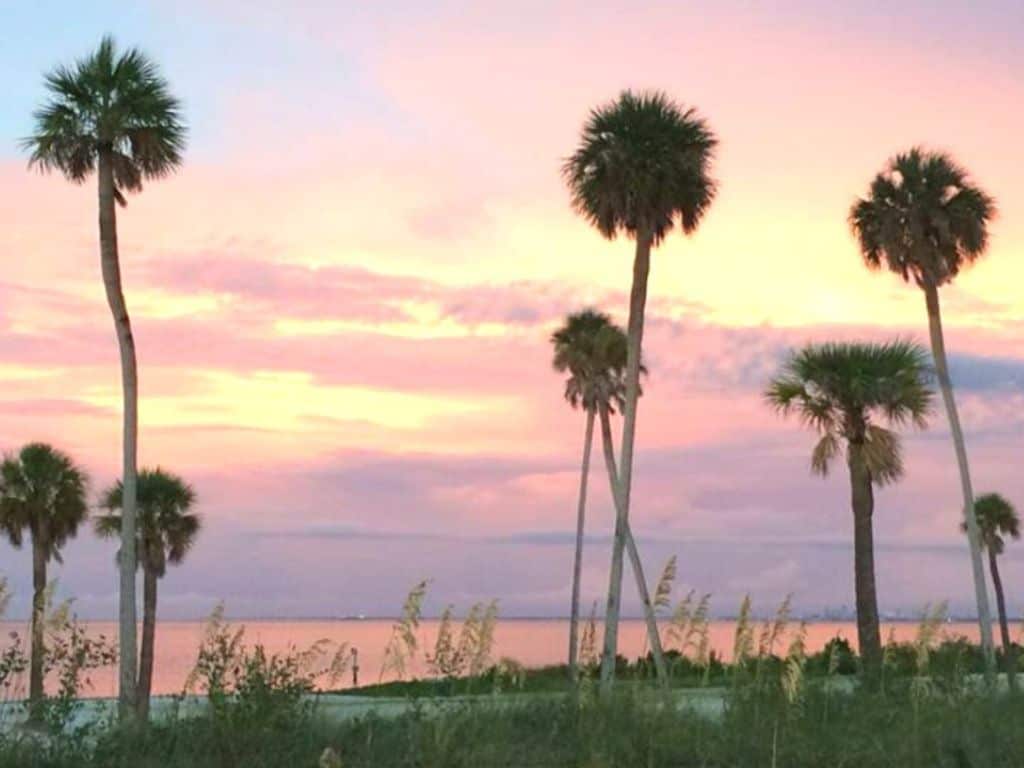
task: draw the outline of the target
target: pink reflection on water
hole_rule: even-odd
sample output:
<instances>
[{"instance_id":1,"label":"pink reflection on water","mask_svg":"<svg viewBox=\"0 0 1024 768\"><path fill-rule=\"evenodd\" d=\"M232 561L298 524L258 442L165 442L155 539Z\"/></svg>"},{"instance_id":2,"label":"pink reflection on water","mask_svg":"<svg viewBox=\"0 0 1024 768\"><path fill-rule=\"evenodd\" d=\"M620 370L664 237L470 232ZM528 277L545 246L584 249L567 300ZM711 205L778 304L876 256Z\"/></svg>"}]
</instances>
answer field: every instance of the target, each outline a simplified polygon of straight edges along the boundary
<instances>
[{"instance_id":1,"label":"pink reflection on water","mask_svg":"<svg viewBox=\"0 0 1024 768\"><path fill-rule=\"evenodd\" d=\"M389 620L336 620L330 621L250 620L233 623L245 627L244 637L246 645L263 644L270 653L306 649L318 641L345 642L358 649L361 685L379 681L385 646L391 634L393 622ZM494 658L509 657L529 667L563 663L567 654L568 621L560 619L503 619L496 626ZM153 694L180 694L193 665L204 633L203 622L160 622L157 632ZM851 622L815 622L807 625L807 649L812 653L820 650L832 637L841 636L856 648L856 626ZM632 659L647 652L644 622L626 619L620 627L620 653ZM735 621L715 621L710 624L709 637L711 648L726 661L731 657L736 625ZM421 625L419 635L421 652L409 670L409 675L426 676L421 650L432 650L438 627L437 620L426 620ZM93 687L84 695L98 697L116 696L116 672L111 668L95 671L91 676ZM890 628L898 641L912 641L918 630L914 622L883 623L882 630L883 641L889 637ZM964 636L976 643L979 629L975 623L950 622L943 625L944 637ZM111 622L85 622L90 633L116 637L116 625ZM0 637L16 630L27 644L26 624L17 622L0 622ZM787 634L776 647L776 653L783 654L790 639ZM339 687L351 687L352 680L350 671ZM1021 628L1013 627L1012 636L1018 637ZM789 632L795 631L797 624L790 624Z\"/></svg>"}]
</instances>

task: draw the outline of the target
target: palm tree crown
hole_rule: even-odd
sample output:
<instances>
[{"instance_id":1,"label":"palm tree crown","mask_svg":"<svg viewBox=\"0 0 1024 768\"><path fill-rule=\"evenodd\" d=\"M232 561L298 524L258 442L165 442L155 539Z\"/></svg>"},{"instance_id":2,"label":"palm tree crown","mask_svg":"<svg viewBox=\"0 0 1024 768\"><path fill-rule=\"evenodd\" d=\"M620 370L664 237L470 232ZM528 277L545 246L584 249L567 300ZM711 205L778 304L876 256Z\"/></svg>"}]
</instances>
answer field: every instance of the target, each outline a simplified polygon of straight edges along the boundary
<instances>
[{"instance_id":1,"label":"palm tree crown","mask_svg":"<svg viewBox=\"0 0 1024 768\"><path fill-rule=\"evenodd\" d=\"M613 238L620 229L634 237L644 233L655 244L660 243L672 228L678 215L684 233L693 233L714 198L716 184L709 176L713 150L718 142L704 120L692 109L684 109L664 94L657 92L636 94L625 90L618 100L592 111L583 129L580 147L563 165L563 174L570 188L574 208L607 238Z\"/></svg>"},{"instance_id":2,"label":"palm tree crown","mask_svg":"<svg viewBox=\"0 0 1024 768\"><path fill-rule=\"evenodd\" d=\"M910 423L923 429L932 404L931 371L926 350L914 343L897 341L884 344L832 343L808 346L793 355L783 366L782 373L770 383L765 395L769 403L785 414L795 411L804 422L822 435L812 455L812 470L823 475L827 474L830 462L840 453L840 440L863 447L863 455L874 481L881 484L897 480L904 472L898 436L872 420L882 419L894 426Z\"/></svg>"},{"instance_id":3,"label":"palm tree crown","mask_svg":"<svg viewBox=\"0 0 1024 768\"><path fill-rule=\"evenodd\" d=\"M160 578L165 574L167 563L176 564L181 563L194 543L201 526L201 518L190 511L196 500L194 489L178 476L158 468L154 470L142 470L137 478L139 563ZM96 518L97 534L106 538L114 538L120 533L121 517L113 511L119 510L122 503L122 482L118 482L106 491L99 504L111 513Z\"/></svg>"},{"instance_id":4,"label":"palm tree crown","mask_svg":"<svg viewBox=\"0 0 1024 768\"><path fill-rule=\"evenodd\" d=\"M997 555L1003 554L1005 545L1004 535L1014 539L1021 539L1021 523L1016 509L1005 497L997 493L988 493L978 497L975 502L975 511L981 535L982 545ZM961 524L961 531L966 531L966 521Z\"/></svg>"},{"instance_id":5,"label":"palm tree crown","mask_svg":"<svg viewBox=\"0 0 1024 768\"><path fill-rule=\"evenodd\" d=\"M971 183L968 173L946 154L915 148L891 158L883 172L877 175L871 184L868 196L855 202L849 216L850 225L858 241L866 264L873 269L887 268L907 281L913 280L920 286L940 286L954 278L962 268L971 264L984 253L988 240L987 226L996 214L995 202L986 192Z\"/></svg>"},{"instance_id":6,"label":"palm tree crown","mask_svg":"<svg viewBox=\"0 0 1024 768\"><path fill-rule=\"evenodd\" d=\"M181 164L186 134L179 101L171 95L167 84L152 61L136 48L119 53L112 38L105 37L95 52L70 67L60 66L44 78L52 99L34 113L36 132L22 143L30 153L30 164L44 171L57 170L74 182L83 183L95 169L100 151L111 151L116 200L125 205L124 192L140 192L143 180L165 177Z\"/></svg>"},{"instance_id":7,"label":"palm tree crown","mask_svg":"<svg viewBox=\"0 0 1024 768\"><path fill-rule=\"evenodd\" d=\"M564 324L550 337L554 348L553 367L559 373L569 373L565 386L565 398L574 408L582 406L584 410L595 411L604 402L613 414L617 406L621 410L625 397L625 376L628 347L626 334L607 314L588 309L567 316Z\"/></svg>"},{"instance_id":8,"label":"palm tree crown","mask_svg":"<svg viewBox=\"0 0 1024 768\"><path fill-rule=\"evenodd\" d=\"M35 542L42 547L47 559L60 560L59 550L68 540L76 535L79 527L89 514L86 500L88 480L85 472L77 467L69 456L51 446L41 443L31 443L23 447L16 455L8 456L0 465L0 527L13 546L21 547L24 530L29 530Z\"/></svg>"}]
</instances>

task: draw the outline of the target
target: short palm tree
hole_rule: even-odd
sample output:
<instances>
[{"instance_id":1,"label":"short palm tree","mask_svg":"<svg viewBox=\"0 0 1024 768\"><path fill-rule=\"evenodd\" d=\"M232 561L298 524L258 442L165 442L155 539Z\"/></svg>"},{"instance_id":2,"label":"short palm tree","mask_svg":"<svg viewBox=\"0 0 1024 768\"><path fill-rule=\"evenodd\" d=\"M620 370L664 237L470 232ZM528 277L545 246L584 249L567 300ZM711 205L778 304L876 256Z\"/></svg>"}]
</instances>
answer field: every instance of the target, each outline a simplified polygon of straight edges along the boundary
<instances>
[{"instance_id":1,"label":"short palm tree","mask_svg":"<svg viewBox=\"0 0 1024 768\"><path fill-rule=\"evenodd\" d=\"M57 171L74 183L84 183L95 171L98 182L100 258L104 286L119 342L123 396L123 452L124 518L120 583L119 637L120 657L119 693L121 712L130 717L135 696L136 630L134 537L137 475L138 389L135 345L121 282L116 221L116 205L126 206L126 193L141 192L144 180L164 178L179 167L186 140L179 101L173 96L155 64L136 48L119 52L111 38L104 38L96 51L70 67L59 66L44 77L49 100L35 112L35 133L23 142L30 155L30 165L44 172Z\"/></svg>"},{"instance_id":2,"label":"short palm tree","mask_svg":"<svg viewBox=\"0 0 1024 768\"><path fill-rule=\"evenodd\" d=\"M651 249L663 240L678 223L685 234L695 231L714 198L715 184L709 172L716 139L704 120L691 109L684 109L662 93L635 94L626 90L617 100L594 110L585 123L578 148L565 163L562 171L571 192L573 208L610 240L622 232L636 241L628 327L628 353L619 485L616 527L607 604L601 678L603 688L608 691L614 680L624 549L630 502L642 341Z\"/></svg>"},{"instance_id":3,"label":"short palm tree","mask_svg":"<svg viewBox=\"0 0 1024 768\"><path fill-rule=\"evenodd\" d=\"M974 499L965 444L947 364L938 290L984 254L988 243L988 225L996 213L994 200L971 181L966 171L947 155L915 148L891 158L885 169L875 177L865 198L856 200L848 217L866 265L872 269L886 268L908 282L913 281L924 293L936 374L950 425L961 482L963 518L967 528L981 640L986 661L986 674L990 680L994 670L992 627L978 528L973 511Z\"/></svg>"},{"instance_id":4,"label":"short palm tree","mask_svg":"<svg viewBox=\"0 0 1024 768\"><path fill-rule=\"evenodd\" d=\"M1015 649L1010 637L1003 585L998 566L997 558L1005 551L1005 538L1021 539L1021 523L1016 509L1006 498L997 493L990 493L977 497L974 507L982 545L988 554L989 568L995 591L1004 656L1004 667L1011 690L1016 688L1016 658ZM966 523L961 523L961 530L967 532Z\"/></svg>"},{"instance_id":5,"label":"short palm tree","mask_svg":"<svg viewBox=\"0 0 1024 768\"><path fill-rule=\"evenodd\" d=\"M21 547L24 531L29 533L32 549L33 593L31 624L31 653L29 693L31 718L36 721L41 715L39 706L43 698L44 666L44 615L46 608L47 566L50 560L61 562L60 550L69 539L74 537L88 514L86 472L75 465L68 455L46 444L32 443L23 447L17 454L6 457L0 465L0 528L15 547Z\"/></svg>"},{"instance_id":6,"label":"short palm tree","mask_svg":"<svg viewBox=\"0 0 1024 768\"><path fill-rule=\"evenodd\" d=\"M873 537L874 487L897 481L904 473L899 436L890 428L910 423L923 429L933 398L926 350L915 344L899 341L886 344L837 344L810 345L792 355L766 389L766 400L784 414L794 413L821 436L812 453L811 470L824 476L844 448L850 477L854 532L855 585L859 644L864 666L865 681L872 687L879 683L882 657L875 579Z\"/></svg>"},{"instance_id":7,"label":"short palm tree","mask_svg":"<svg viewBox=\"0 0 1024 768\"><path fill-rule=\"evenodd\" d=\"M182 478L158 468L154 470L143 469L138 476L137 499L138 504L137 547L140 566L143 572L143 615L142 638L138 679L138 713L143 720L148 716L154 659L158 580L164 576L168 564L180 564L195 542L201 527L200 517L191 511L196 499L194 491ZM101 504L109 513L95 519L97 534L107 538L119 537L123 527L123 484L119 481L102 495Z\"/></svg>"},{"instance_id":8,"label":"short palm tree","mask_svg":"<svg viewBox=\"0 0 1024 768\"><path fill-rule=\"evenodd\" d=\"M616 494L618 483L611 437L610 416L622 408L625 394L624 376L627 363L627 341L625 333L605 314L589 309L570 315L551 338L554 349L553 365L556 371L569 374L565 386L565 398L573 408L582 407L586 414L585 436L577 512L577 526L572 588L569 647L569 669L573 680L577 677L579 603L587 486L595 415L600 412L604 450L612 494ZM626 543L637 581L657 670L664 674L664 664L656 618L648 592L637 548L627 522ZM612 498L617 506L620 499Z\"/></svg>"}]
</instances>

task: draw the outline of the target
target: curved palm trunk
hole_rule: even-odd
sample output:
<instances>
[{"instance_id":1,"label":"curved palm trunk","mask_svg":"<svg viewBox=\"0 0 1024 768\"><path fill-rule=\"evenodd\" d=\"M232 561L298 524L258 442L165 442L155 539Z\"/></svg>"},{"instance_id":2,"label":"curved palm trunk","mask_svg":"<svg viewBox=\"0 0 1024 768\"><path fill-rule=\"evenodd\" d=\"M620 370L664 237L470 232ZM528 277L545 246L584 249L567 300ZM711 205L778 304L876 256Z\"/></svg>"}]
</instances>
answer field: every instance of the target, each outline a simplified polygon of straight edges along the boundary
<instances>
[{"instance_id":1,"label":"curved palm trunk","mask_svg":"<svg viewBox=\"0 0 1024 768\"><path fill-rule=\"evenodd\" d=\"M113 171L110 149L100 150L98 162L101 267L106 296L113 318L120 350L123 396L123 482L119 567L120 573L119 628L119 713L123 719L132 719L136 700L137 629L136 606L136 570L137 564L136 541L137 439L138 422L137 411L137 370L134 340L121 284L117 238Z\"/></svg>"},{"instance_id":2,"label":"curved palm trunk","mask_svg":"<svg viewBox=\"0 0 1024 768\"><path fill-rule=\"evenodd\" d=\"M874 504L872 480L870 473L863 460L860 446L850 445L848 460L851 484L851 502L854 518L854 555L858 642L863 665L863 681L868 690L877 690L881 679L882 654L873 551L873 514Z\"/></svg>"},{"instance_id":3,"label":"curved palm trunk","mask_svg":"<svg viewBox=\"0 0 1024 768\"><path fill-rule=\"evenodd\" d=\"M997 563L997 557L991 545L988 549L989 566L995 592L1002 644L1004 653L1003 665L1008 680L1008 684L1011 691L1016 691L1016 652L1010 637L1003 586Z\"/></svg>"},{"instance_id":4,"label":"curved palm trunk","mask_svg":"<svg viewBox=\"0 0 1024 768\"><path fill-rule=\"evenodd\" d=\"M638 593L643 607L647 633L647 637L659 682L667 685L668 679L661 642L657 619L647 586L641 559L628 520L625 526L625 548L628 553L637 584ZM621 492L615 460L609 413L604 405L601 410L602 445L613 499L617 512L622 505Z\"/></svg>"},{"instance_id":5,"label":"curved palm trunk","mask_svg":"<svg viewBox=\"0 0 1024 768\"><path fill-rule=\"evenodd\" d=\"M574 682L578 679L578 631L580 600L580 587L584 538L586 501L595 415L593 409L587 409L585 435L578 500L577 523L572 588L568 659L570 679Z\"/></svg>"},{"instance_id":6,"label":"curved palm trunk","mask_svg":"<svg viewBox=\"0 0 1024 768\"><path fill-rule=\"evenodd\" d=\"M157 599L157 577L150 567L144 569L143 582L143 611L142 634L140 657L140 666L138 680L138 692L137 709L140 719L144 721L148 718L154 661L155 643L155 630Z\"/></svg>"},{"instance_id":7,"label":"curved palm trunk","mask_svg":"<svg viewBox=\"0 0 1024 768\"><path fill-rule=\"evenodd\" d=\"M947 364L942 327L938 291L933 283L924 286L931 344L937 377L942 394L953 439L960 477L963 499L963 513L966 524L971 560L981 642L985 663L985 678L990 683L994 681L995 665L992 632L992 622L980 545L981 539L974 508L974 499L964 438L960 423Z\"/></svg>"},{"instance_id":8,"label":"curved palm trunk","mask_svg":"<svg viewBox=\"0 0 1024 768\"><path fill-rule=\"evenodd\" d=\"M41 706L44 694L44 657L45 595L47 580L47 561L45 545L37 535L33 534L32 545L33 597L31 623L31 648L29 694L29 721L37 724L42 718Z\"/></svg>"},{"instance_id":9,"label":"curved palm trunk","mask_svg":"<svg viewBox=\"0 0 1024 768\"><path fill-rule=\"evenodd\" d=\"M650 260L651 238L645 230L637 233L628 325L628 347L626 381L626 399L624 411L621 457L620 494L622 504L616 504L617 510L606 614L601 677L602 689L609 692L614 682L622 583L623 552L628 531L628 517L630 505L633 455L638 400L641 351Z\"/></svg>"}]
</instances>

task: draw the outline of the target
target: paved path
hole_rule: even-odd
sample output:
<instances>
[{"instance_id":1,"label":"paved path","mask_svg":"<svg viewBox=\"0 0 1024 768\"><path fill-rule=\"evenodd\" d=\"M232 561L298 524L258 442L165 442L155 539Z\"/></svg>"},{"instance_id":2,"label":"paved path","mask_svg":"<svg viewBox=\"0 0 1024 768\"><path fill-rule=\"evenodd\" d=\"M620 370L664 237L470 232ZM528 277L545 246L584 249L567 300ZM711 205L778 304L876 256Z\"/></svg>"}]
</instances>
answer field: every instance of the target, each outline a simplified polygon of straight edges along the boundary
<instances>
[{"instance_id":1,"label":"paved path","mask_svg":"<svg viewBox=\"0 0 1024 768\"><path fill-rule=\"evenodd\" d=\"M514 707L545 699L556 700L565 693L504 693L465 696L409 698L363 696L343 694L315 694L316 711L321 715L339 722L360 718L372 714L391 719L417 708L429 715L467 706L496 707ZM720 717L724 709L726 688L678 689L670 694L680 708L687 708L703 716L714 718ZM176 713L180 716L194 716L205 712L208 706L205 697L192 696L186 697L154 696L151 703L151 716L155 719L171 717ZM109 698L85 699L68 728L72 729L105 720L112 720L116 715L116 700ZM0 706L0 729L19 728L23 723L22 707L17 703Z\"/></svg>"}]
</instances>

